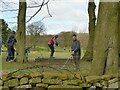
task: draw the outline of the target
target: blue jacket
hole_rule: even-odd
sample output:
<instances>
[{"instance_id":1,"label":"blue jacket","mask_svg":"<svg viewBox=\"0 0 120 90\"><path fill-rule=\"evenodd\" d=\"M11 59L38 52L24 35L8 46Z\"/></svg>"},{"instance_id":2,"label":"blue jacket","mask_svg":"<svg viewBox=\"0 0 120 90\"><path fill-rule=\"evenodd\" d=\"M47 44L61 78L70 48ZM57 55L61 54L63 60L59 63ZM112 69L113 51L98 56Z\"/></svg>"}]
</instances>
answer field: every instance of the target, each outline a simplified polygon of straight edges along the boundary
<instances>
[{"instance_id":1,"label":"blue jacket","mask_svg":"<svg viewBox=\"0 0 120 90\"><path fill-rule=\"evenodd\" d=\"M7 38L6 45L8 47L12 47L16 42L16 40L14 36L12 35L11 35Z\"/></svg>"}]
</instances>

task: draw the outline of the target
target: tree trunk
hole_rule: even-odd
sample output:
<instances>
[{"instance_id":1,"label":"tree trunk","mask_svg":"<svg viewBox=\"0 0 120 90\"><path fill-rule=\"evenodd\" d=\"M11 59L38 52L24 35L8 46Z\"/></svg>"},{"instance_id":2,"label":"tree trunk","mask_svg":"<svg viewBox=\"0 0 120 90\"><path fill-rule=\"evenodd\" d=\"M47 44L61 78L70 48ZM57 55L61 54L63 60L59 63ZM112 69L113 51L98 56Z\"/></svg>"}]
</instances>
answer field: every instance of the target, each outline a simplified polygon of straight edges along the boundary
<instances>
[{"instance_id":1,"label":"tree trunk","mask_svg":"<svg viewBox=\"0 0 120 90\"><path fill-rule=\"evenodd\" d=\"M115 72L118 72L118 26L119 28L118 23L118 19L119 21L118 14L118 9L119 5L118 2L100 2L98 16L97 23L95 31L94 45L93 54L93 58L91 72L92 75L99 75L108 74L112 73L111 74Z\"/></svg>"},{"instance_id":2,"label":"tree trunk","mask_svg":"<svg viewBox=\"0 0 120 90\"><path fill-rule=\"evenodd\" d=\"M24 62L26 60L25 53L26 39L26 1L24 0L24 2L20 2L20 0L19 1L19 6L18 19L18 24L17 37L17 57L16 58L18 62Z\"/></svg>"},{"instance_id":3,"label":"tree trunk","mask_svg":"<svg viewBox=\"0 0 120 90\"><path fill-rule=\"evenodd\" d=\"M89 2L88 10L89 18L89 39L86 51L84 57L81 59L87 61L92 61L93 59L93 48L94 38L95 24L96 19L95 12L96 4L95 6L94 0L91 1L91 0Z\"/></svg>"},{"instance_id":4,"label":"tree trunk","mask_svg":"<svg viewBox=\"0 0 120 90\"><path fill-rule=\"evenodd\" d=\"M118 18L119 22L119 33L118 31L119 37L119 44L118 42L119 46L118 44L119 52L119 67L120 65L120 1L119 4L119 20Z\"/></svg>"},{"instance_id":5,"label":"tree trunk","mask_svg":"<svg viewBox=\"0 0 120 90\"><path fill-rule=\"evenodd\" d=\"M119 35L119 46L118 44L119 51L119 55L118 66L119 69L120 65L120 0L119 3L119 20L118 18L119 22L119 33L118 31ZM118 72L119 73L118 77L119 81L118 79L118 85L119 87L117 88L120 88L120 77L119 79L120 75L120 68Z\"/></svg>"}]
</instances>

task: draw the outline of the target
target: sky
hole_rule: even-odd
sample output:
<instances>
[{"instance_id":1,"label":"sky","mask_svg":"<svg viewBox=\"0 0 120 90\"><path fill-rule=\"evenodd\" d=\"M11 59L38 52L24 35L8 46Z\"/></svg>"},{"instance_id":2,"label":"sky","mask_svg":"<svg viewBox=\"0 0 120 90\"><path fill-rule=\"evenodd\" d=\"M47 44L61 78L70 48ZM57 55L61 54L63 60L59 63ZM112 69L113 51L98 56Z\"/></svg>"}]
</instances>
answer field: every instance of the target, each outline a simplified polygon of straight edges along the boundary
<instances>
[{"instance_id":1,"label":"sky","mask_svg":"<svg viewBox=\"0 0 120 90\"><path fill-rule=\"evenodd\" d=\"M49 4L49 9L52 16L53 17L49 17L49 16L47 12L46 6L44 6L40 12L28 23L27 24L27 25L33 22L35 22L40 21L44 16L48 17L41 21L44 23L44 24L47 30L46 33L49 34L57 34L63 31L73 31L87 33L88 31L88 25L89 21L88 12L88 1L90 0L50 0ZM0 14L0 18L3 18L8 24L10 28L13 28L16 24L17 26L17 21L18 11L11 11L7 12L1 12ZM0 3L0 10L5 10L18 9L19 4L18 1L19 0L4 0L5 3ZM40 8L27 8L27 15L26 22L30 17L28 16L31 16ZM40 5L42 1L43 0L27 0L27 4L28 6L35 5ZM95 3L97 7L96 10L96 15L97 15L99 0L95 0ZM36 2L35 4L33 3ZM13 22L15 23L10 23Z\"/></svg>"}]
</instances>

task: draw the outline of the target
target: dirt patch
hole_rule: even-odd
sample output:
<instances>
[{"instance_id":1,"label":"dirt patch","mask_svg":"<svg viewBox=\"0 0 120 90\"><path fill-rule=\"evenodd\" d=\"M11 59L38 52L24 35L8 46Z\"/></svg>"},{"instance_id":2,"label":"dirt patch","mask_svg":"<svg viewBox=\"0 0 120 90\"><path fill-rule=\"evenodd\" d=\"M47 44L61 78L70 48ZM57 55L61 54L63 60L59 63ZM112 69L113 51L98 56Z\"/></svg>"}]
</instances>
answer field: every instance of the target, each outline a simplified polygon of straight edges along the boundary
<instances>
[{"instance_id":1,"label":"dirt patch","mask_svg":"<svg viewBox=\"0 0 120 90\"><path fill-rule=\"evenodd\" d=\"M35 62L39 62L43 64L46 63L44 64L57 65L62 65L66 64L69 65L74 63L75 62L71 59L61 59L57 58L53 59L47 58L37 58L36 57Z\"/></svg>"}]
</instances>

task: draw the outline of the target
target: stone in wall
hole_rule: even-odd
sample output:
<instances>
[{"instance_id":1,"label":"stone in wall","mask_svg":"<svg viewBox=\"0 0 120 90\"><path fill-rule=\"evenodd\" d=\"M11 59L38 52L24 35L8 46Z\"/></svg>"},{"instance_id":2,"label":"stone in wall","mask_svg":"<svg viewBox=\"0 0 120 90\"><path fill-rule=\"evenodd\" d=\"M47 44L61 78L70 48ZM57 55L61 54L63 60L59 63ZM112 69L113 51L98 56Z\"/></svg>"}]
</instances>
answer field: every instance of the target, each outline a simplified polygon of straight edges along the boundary
<instances>
[{"instance_id":1,"label":"stone in wall","mask_svg":"<svg viewBox=\"0 0 120 90\"><path fill-rule=\"evenodd\" d=\"M2 74L2 80L5 81L9 80L10 78L9 79L8 74L4 74L3 76Z\"/></svg>"},{"instance_id":2,"label":"stone in wall","mask_svg":"<svg viewBox=\"0 0 120 90\"><path fill-rule=\"evenodd\" d=\"M118 82L116 82L108 85L110 86L107 88L118 88Z\"/></svg>"},{"instance_id":3,"label":"stone in wall","mask_svg":"<svg viewBox=\"0 0 120 90\"><path fill-rule=\"evenodd\" d=\"M107 82L110 84L117 82L118 82L118 78L114 78L110 80Z\"/></svg>"},{"instance_id":4,"label":"stone in wall","mask_svg":"<svg viewBox=\"0 0 120 90\"><path fill-rule=\"evenodd\" d=\"M19 89L22 88L20 89L28 88L32 88L31 84L27 84L29 85L23 85L15 87L16 89L19 88Z\"/></svg>"},{"instance_id":5,"label":"stone in wall","mask_svg":"<svg viewBox=\"0 0 120 90\"><path fill-rule=\"evenodd\" d=\"M37 78L33 78L29 80L29 82L30 84L35 83L33 84L41 83L41 78L39 77L35 77Z\"/></svg>"},{"instance_id":6,"label":"stone in wall","mask_svg":"<svg viewBox=\"0 0 120 90\"><path fill-rule=\"evenodd\" d=\"M86 81L89 82L96 82L102 80L109 80L114 77L111 75L104 75L102 76L89 76L85 77Z\"/></svg>"},{"instance_id":7,"label":"stone in wall","mask_svg":"<svg viewBox=\"0 0 120 90\"><path fill-rule=\"evenodd\" d=\"M27 84L28 82L28 78L21 78L20 81L20 85Z\"/></svg>"},{"instance_id":8,"label":"stone in wall","mask_svg":"<svg viewBox=\"0 0 120 90\"><path fill-rule=\"evenodd\" d=\"M26 77L30 78L30 76L31 72L28 70L23 70L19 71L15 73L13 73L11 77L14 78L19 78Z\"/></svg>"},{"instance_id":9,"label":"stone in wall","mask_svg":"<svg viewBox=\"0 0 120 90\"><path fill-rule=\"evenodd\" d=\"M51 84L56 85L62 84L62 81L57 79L42 79L42 83L47 84L53 85Z\"/></svg>"},{"instance_id":10,"label":"stone in wall","mask_svg":"<svg viewBox=\"0 0 120 90\"><path fill-rule=\"evenodd\" d=\"M91 86L91 87L86 90L96 90L96 86Z\"/></svg>"},{"instance_id":11,"label":"stone in wall","mask_svg":"<svg viewBox=\"0 0 120 90\"><path fill-rule=\"evenodd\" d=\"M49 79L56 79L58 76L59 72L53 71L47 71L43 72L43 77Z\"/></svg>"},{"instance_id":12,"label":"stone in wall","mask_svg":"<svg viewBox=\"0 0 120 90\"><path fill-rule=\"evenodd\" d=\"M64 74L60 73L60 75L59 73L57 78L60 80L68 80L69 79L67 75L68 74Z\"/></svg>"},{"instance_id":13,"label":"stone in wall","mask_svg":"<svg viewBox=\"0 0 120 90\"><path fill-rule=\"evenodd\" d=\"M76 86L80 84L81 82L82 84L82 81L77 79L78 80L69 80L63 81L63 84L68 85L75 85Z\"/></svg>"},{"instance_id":14,"label":"stone in wall","mask_svg":"<svg viewBox=\"0 0 120 90\"><path fill-rule=\"evenodd\" d=\"M82 83L78 85L82 88L86 87L85 88L91 87L91 84L86 82L87 83Z\"/></svg>"},{"instance_id":15,"label":"stone in wall","mask_svg":"<svg viewBox=\"0 0 120 90\"><path fill-rule=\"evenodd\" d=\"M81 90L81 87L77 86L67 85L52 85L48 87L48 90Z\"/></svg>"},{"instance_id":16,"label":"stone in wall","mask_svg":"<svg viewBox=\"0 0 120 90\"><path fill-rule=\"evenodd\" d=\"M11 77L14 78L21 78L25 75L22 73L18 74L20 73L14 73L14 75L13 73Z\"/></svg>"},{"instance_id":17,"label":"stone in wall","mask_svg":"<svg viewBox=\"0 0 120 90\"><path fill-rule=\"evenodd\" d=\"M9 90L9 87L7 86L2 86L2 88L1 86L2 90ZM0 90L1 90L1 89L0 88Z\"/></svg>"},{"instance_id":18,"label":"stone in wall","mask_svg":"<svg viewBox=\"0 0 120 90\"><path fill-rule=\"evenodd\" d=\"M40 84L36 84L36 87L39 87L48 88L48 84L38 83Z\"/></svg>"},{"instance_id":19,"label":"stone in wall","mask_svg":"<svg viewBox=\"0 0 120 90\"><path fill-rule=\"evenodd\" d=\"M42 73L38 72L34 73L32 73L29 75L33 78L38 77L42 78L43 77Z\"/></svg>"},{"instance_id":20,"label":"stone in wall","mask_svg":"<svg viewBox=\"0 0 120 90\"><path fill-rule=\"evenodd\" d=\"M19 84L19 83L18 79L13 79L9 80L5 82L4 81L4 86L13 87L20 85Z\"/></svg>"},{"instance_id":21,"label":"stone in wall","mask_svg":"<svg viewBox=\"0 0 120 90\"><path fill-rule=\"evenodd\" d=\"M100 83L97 82L92 85L98 87L102 87L104 86Z\"/></svg>"}]
</instances>

